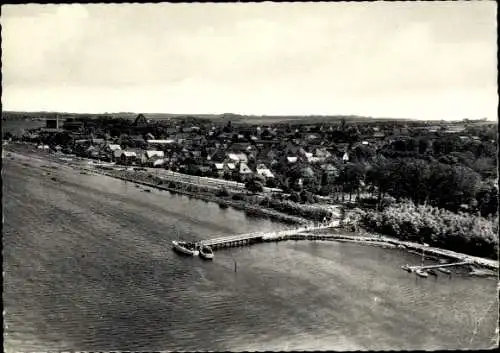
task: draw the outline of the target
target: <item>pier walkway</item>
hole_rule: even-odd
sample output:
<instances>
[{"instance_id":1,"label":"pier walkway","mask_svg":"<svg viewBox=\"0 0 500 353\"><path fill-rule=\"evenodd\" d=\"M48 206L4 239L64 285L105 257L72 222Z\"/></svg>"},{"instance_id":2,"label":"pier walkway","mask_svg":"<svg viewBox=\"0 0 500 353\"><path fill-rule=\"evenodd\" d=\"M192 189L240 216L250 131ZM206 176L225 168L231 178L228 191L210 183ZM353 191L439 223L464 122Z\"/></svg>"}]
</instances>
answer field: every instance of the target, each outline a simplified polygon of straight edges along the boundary
<instances>
[{"instance_id":1,"label":"pier walkway","mask_svg":"<svg viewBox=\"0 0 500 353\"><path fill-rule=\"evenodd\" d=\"M316 226L306 226L279 231L269 232L258 232L235 235L230 236L226 236L205 240L199 242L199 245L204 245L209 246L215 249L219 248L245 245L259 242L263 242L263 241L291 235L307 231L311 231L327 229L335 226L334 222L327 224Z\"/></svg>"},{"instance_id":2,"label":"pier walkway","mask_svg":"<svg viewBox=\"0 0 500 353\"><path fill-rule=\"evenodd\" d=\"M467 261L461 261L463 262L452 263L440 264L436 265L420 266L410 266L408 267L412 270L420 269L423 270L431 269L448 267L466 265L471 263Z\"/></svg>"}]
</instances>

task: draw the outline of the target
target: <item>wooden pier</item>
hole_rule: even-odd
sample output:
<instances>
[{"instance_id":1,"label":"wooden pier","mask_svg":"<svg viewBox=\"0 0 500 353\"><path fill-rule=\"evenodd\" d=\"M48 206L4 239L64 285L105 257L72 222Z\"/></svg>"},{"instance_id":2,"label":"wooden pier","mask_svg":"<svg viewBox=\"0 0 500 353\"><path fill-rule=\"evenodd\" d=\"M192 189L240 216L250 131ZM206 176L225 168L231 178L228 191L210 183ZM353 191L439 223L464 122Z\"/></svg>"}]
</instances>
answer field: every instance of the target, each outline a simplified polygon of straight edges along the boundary
<instances>
[{"instance_id":1,"label":"wooden pier","mask_svg":"<svg viewBox=\"0 0 500 353\"><path fill-rule=\"evenodd\" d=\"M463 262L452 263L444 264L433 265L423 266L409 266L409 268L413 271L418 269L423 270L441 268L448 267L466 265L471 263L467 261L463 261Z\"/></svg>"},{"instance_id":2,"label":"wooden pier","mask_svg":"<svg viewBox=\"0 0 500 353\"><path fill-rule=\"evenodd\" d=\"M269 232L258 232L229 236L220 237L201 241L200 240L199 245L209 246L213 249L218 249L222 248L243 246L263 242L270 239L276 239L307 231L312 231L330 228L334 225L328 224L326 225L314 226L294 228L281 231Z\"/></svg>"}]
</instances>

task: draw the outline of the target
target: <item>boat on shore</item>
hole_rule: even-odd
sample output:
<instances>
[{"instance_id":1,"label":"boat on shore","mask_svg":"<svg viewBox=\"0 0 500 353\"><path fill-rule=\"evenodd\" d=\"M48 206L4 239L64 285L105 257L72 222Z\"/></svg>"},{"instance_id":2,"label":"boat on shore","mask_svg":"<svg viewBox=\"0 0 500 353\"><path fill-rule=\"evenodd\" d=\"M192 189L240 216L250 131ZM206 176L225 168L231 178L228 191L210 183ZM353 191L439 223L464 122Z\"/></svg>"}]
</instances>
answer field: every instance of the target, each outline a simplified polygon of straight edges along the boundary
<instances>
[{"instance_id":1,"label":"boat on shore","mask_svg":"<svg viewBox=\"0 0 500 353\"><path fill-rule=\"evenodd\" d=\"M176 240L172 241L173 247L174 250L181 254L192 256L198 256L199 252L196 248L195 244L193 243L186 242L182 241L174 241Z\"/></svg>"},{"instance_id":2,"label":"boat on shore","mask_svg":"<svg viewBox=\"0 0 500 353\"><path fill-rule=\"evenodd\" d=\"M419 276L425 278L429 277L428 276L428 273L424 270L420 269L416 269L418 270L415 270L415 273Z\"/></svg>"},{"instance_id":3,"label":"boat on shore","mask_svg":"<svg viewBox=\"0 0 500 353\"><path fill-rule=\"evenodd\" d=\"M208 246L202 245L200 248L199 252L199 256L204 259L209 260L213 259L214 258L214 254L212 249Z\"/></svg>"}]
</instances>

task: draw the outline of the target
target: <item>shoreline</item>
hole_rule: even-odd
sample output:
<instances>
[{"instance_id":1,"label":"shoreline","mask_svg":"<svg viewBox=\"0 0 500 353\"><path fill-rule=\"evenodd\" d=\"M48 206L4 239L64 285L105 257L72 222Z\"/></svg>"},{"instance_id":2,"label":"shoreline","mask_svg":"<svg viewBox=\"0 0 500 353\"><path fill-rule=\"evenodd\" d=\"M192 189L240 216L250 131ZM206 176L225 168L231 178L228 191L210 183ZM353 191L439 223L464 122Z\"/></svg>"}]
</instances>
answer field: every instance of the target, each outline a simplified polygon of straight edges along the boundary
<instances>
[{"instance_id":1,"label":"shoreline","mask_svg":"<svg viewBox=\"0 0 500 353\"><path fill-rule=\"evenodd\" d=\"M379 246L390 248L401 248L411 252L416 251L421 252L425 247L425 252L428 258L432 256L438 258L444 258L450 260L468 260L473 266L477 266L498 271L499 267L499 261L476 257L447 250L428 246L426 247L420 244L401 240L383 235L361 232L365 234L353 235L347 235L348 231L343 228L339 225L332 225L326 229L313 231L307 230L288 235L267 236L264 242L291 240L319 240L360 243L364 245ZM65 163L63 161L52 158L48 155L42 155L35 152L29 152L29 156L21 151L8 150L4 149L7 152L29 159L35 159L68 167L76 171L76 170L105 175L109 177L134 183L157 189L188 196L208 202L213 202L218 204L232 207L252 214L260 215L288 223L303 224L311 224L312 222L300 217L280 213L276 211L244 204L243 202L232 200L228 200L212 195L208 195L169 187L122 176L115 175L111 172L73 163ZM340 219L334 221L338 221L340 224Z\"/></svg>"},{"instance_id":2,"label":"shoreline","mask_svg":"<svg viewBox=\"0 0 500 353\"><path fill-rule=\"evenodd\" d=\"M8 151L22 158L33 159L37 159L53 163L59 166L64 166L82 172L93 173L141 185L160 190L167 191L172 193L184 195L208 202L212 202L223 206L232 207L238 210L243 211L251 215L264 216L279 221L290 224L305 225L313 223L311 221L301 217L287 214L271 209L265 208L261 206L259 207L247 204L243 201L230 200L219 197L213 194L202 192L195 192L167 186L164 184L159 184L149 181L140 180L143 175L127 175L126 174L135 172L125 171L107 170L93 167L86 165L78 165L75 161L69 162L55 158L50 155L41 155L36 152L22 153L25 151ZM178 184L180 182L165 180L166 184L172 182ZM125 175L118 175L121 173Z\"/></svg>"},{"instance_id":3,"label":"shoreline","mask_svg":"<svg viewBox=\"0 0 500 353\"><path fill-rule=\"evenodd\" d=\"M348 242L360 243L366 245L380 246L390 248L399 248L417 254L421 254L423 249L425 249L425 257L435 259L443 259L459 261L469 261L471 265L498 271L499 267L499 262L494 260L477 257L455 252L450 250L427 246L420 244L401 240L381 235L366 234L360 235L350 235L340 227L336 228L332 227L327 232L323 231L302 232L298 234L290 236L272 237L268 237L267 241L294 240L324 240Z\"/></svg>"},{"instance_id":4,"label":"shoreline","mask_svg":"<svg viewBox=\"0 0 500 353\"><path fill-rule=\"evenodd\" d=\"M134 179L130 177L115 175L111 172L97 169L92 169L91 171L99 174L126 181L161 190L168 191L172 193L181 194L208 202L212 202L221 205L231 207L252 214L264 216L287 223L302 224L306 224L310 223L308 220L298 217L281 213L264 208L260 208L245 204L244 203L232 200L228 200L212 195L183 190L149 182Z\"/></svg>"},{"instance_id":5,"label":"shoreline","mask_svg":"<svg viewBox=\"0 0 500 353\"><path fill-rule=\"evenodd\" d=\"M472 265L487 268L493 270L498 271L499 267L499 261L464 254L453 251L420 244L378 234L371 234L367 233L358 235L348 235L346 231L341 228L336 228L333 232L343 232L336 234L314 234L317 236L326 236L332 239L344 241L363 243L369 245L387 246L387 247L404 249L409 252L420 254L425 250L425 258L444 259L458 261L468 261Z\"/></svg>"}]
</instances>

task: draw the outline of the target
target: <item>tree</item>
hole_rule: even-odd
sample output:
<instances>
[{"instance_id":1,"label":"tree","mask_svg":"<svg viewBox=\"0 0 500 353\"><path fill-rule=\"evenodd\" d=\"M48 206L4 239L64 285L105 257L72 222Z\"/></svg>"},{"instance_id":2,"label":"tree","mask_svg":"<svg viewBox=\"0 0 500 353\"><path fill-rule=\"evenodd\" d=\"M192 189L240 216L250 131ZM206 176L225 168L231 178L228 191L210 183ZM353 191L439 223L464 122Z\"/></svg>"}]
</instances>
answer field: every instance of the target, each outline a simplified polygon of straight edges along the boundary
<instances>
[{"instance_id":1,"label":"tree","mask_svg":"<svg viewBox=\"0 0 500 353\"><path fill-rule=\"evenodd\" d=\"M292 191L290 196L290 200L294 202L300 202L300 194L298 192Z\"/></svg>"},{"instance_id":2,"label":"tree","mask_svg":"<svg viewBox=\"0 0 500 353\"><path fill-rule=\"evenodd\" d=\"M262 184L264 184L266 182L266 178L262 175L255 173L254 172L251 176L251 179L255 181L260 182Z\"/></svg>"},{"instance_id":3,"label":"tree","mask_svg":"<svg viewBox=\"0 0 500 353\"><path fill-rule=\"evenodd\" d=\"M223 197L227 197L231 195L230 194L228 190L226 189L228 188L223 187L217 192L217 196Z\"/></svg>"},{"instance_id":4,"label":"tree","mask_svg":"<svg viewBox=\"0 0 500 353\"><path fill-rule=\"evenodd\" d=\"M346 130L347 138L348 142L353 143L357 142L360 140L361 136L359 129L355 126L351 126Z\"/></svg>"},{"instance_id":5,"label":"tree","mask_svg":"<svg viewBox=\"0 0 500 353\"><path fill-rule=\"evenodd\" d=\"M270 188L276 188L278 186L276 181L275 178L268 178L266 181L265 185Z\"/></svg>"},{"instance_id":6,"label":"tree","mask_svg":"<svg viewBox=\"0 0 500 353\"><path fill-rule=\"evenodd\" d=\"M478 190L480 179L479 175L471 169L460 165L448 165L438 162L430 164L430 176L427 184L429 189L428 194L432 205L453 210L457 210L462 203L468 203L471 198L475 197Z\"/></svg>"},{"instance_id":7,"label":"tree","mask_svg":"<svg viewBox=\"0 0 500 353\"><path fill-rule=\"evenodd\" d=\"M375 151L372 147L364 145L359 145L355 147L353 152L354 152L355 159L359 161L366 161L370 159L375 156Z\"/></svg>"},{"instance_id":8,"label":"tree","mask_svg":"<svg viewBox=\"0 0 500 353\"><path fill-rule=\"evenodd\" d=\"M476 196L477 201L478 205L478 209L481 215L485 217L497 214L498 210L498 188L491 183L487 183L482 185Z\"/></svg>"},{"instance_id":9,"label":"tree","mask_svg":"<svg viewBox=\"0 0 500 353\"><path fill-rule=\"evenodd\" d=\"M232 128L231 121L227 121L229 122L225 125L227 126L224 126L223 131L224 133L228 133L232 132Z\"/></svg>"},{"instance_id":10,"label":"tree","mask_svg":"<svg viewBox=\"0 0 500 353\"><path fill-rule=\"evenodd\" d=\"M306 203L314 203L314 198L312 193L308 191L304 190L300 193L300 198L301 202Z\"/></svg>"},{"instance_id":11,"label":"tree","mask_svg":"<svg viewBox=\"0 0 500 353\"><path fill-rule=\"evenodd\" d=\"M10 140L14 139L15 136L10 132L8 131L4 133L3 139L6 140Z\"/></svg>"},{"instance_id":12,"label":"tree","mask_svg":"<svg viewBox=\"0 0 500 353\"><path fill-rule=\"evenodd\" d=\"M426 138L420 138L418 144L418 150L419 154L424 154L427 152L431 145L429 140Z\"/></svg>"},{"instance_id":13,"label":"tree","mask_svg":"<svg viewBox=\"0 0 500 353\"><path fill-rule=\"evenodd\" d=\"M342 169L339 176L338 181L342 187L342 200L344 200L344 193L347 192L349 193L349 200L351 200L353 192L359 192L360 183L363 174L361 169L358 164L348 163Z\"/></svg>"}]
</instances>

